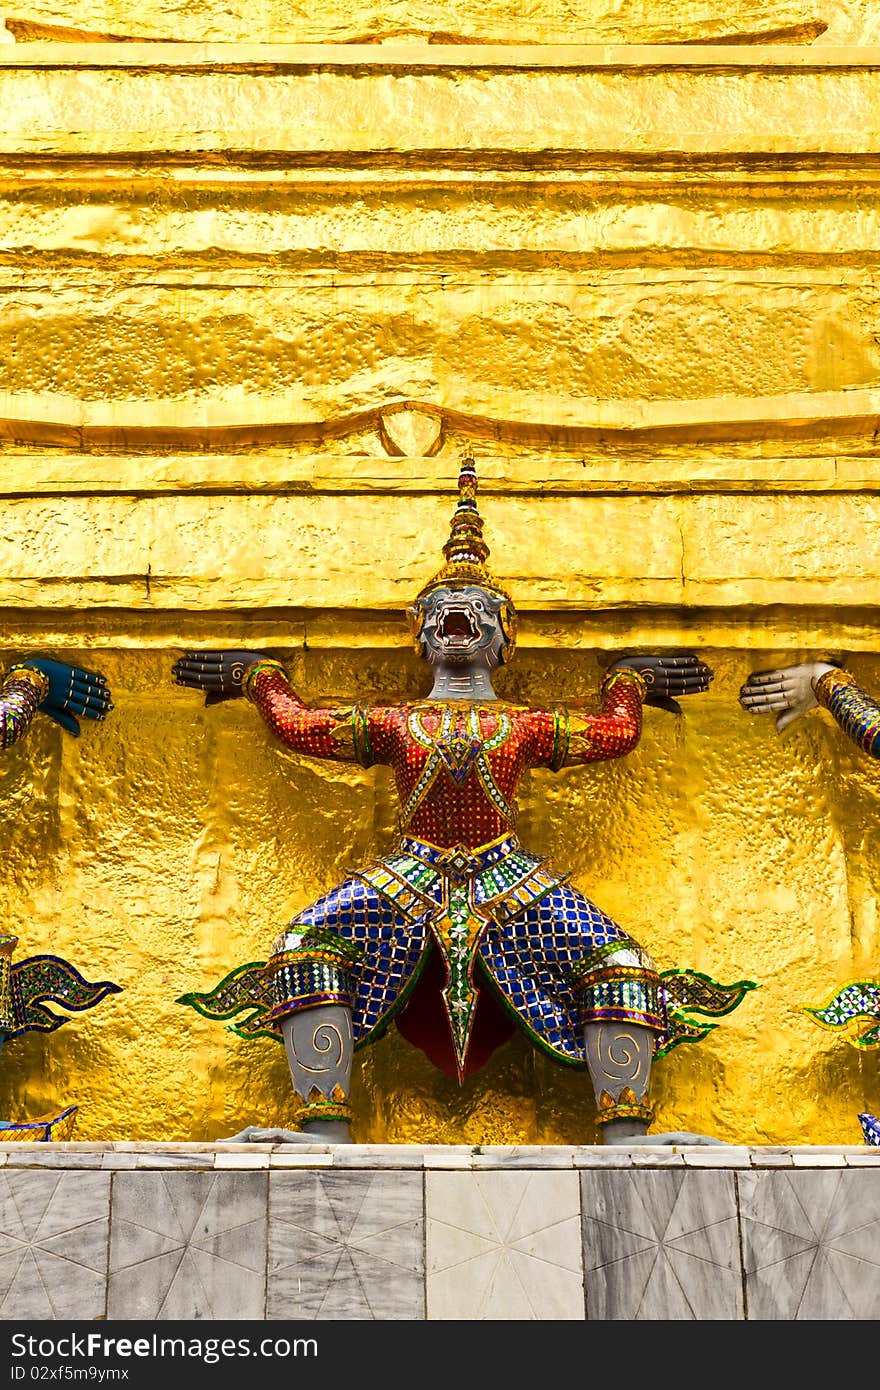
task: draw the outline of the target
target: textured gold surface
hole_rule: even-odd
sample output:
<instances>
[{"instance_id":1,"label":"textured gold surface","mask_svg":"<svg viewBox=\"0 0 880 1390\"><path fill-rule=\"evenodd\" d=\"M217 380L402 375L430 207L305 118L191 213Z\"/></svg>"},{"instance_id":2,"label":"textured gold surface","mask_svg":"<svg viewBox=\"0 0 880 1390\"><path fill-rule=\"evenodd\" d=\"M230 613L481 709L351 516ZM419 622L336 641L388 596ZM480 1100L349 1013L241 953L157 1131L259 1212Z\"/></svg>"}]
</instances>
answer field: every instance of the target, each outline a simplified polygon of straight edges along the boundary
<instances>
[{"instance_id":1,"label":"textured gold surface","mask_svg":"<svg viewBox=\"0 0 880 1390\"><path fill-rule=\"evenodd\" d=\"M172 1001L265 953L291 913L393 840L395 811L389 775L298 760L272 744L250 706L211 708L171 684L170 665L187 646L249 645L285 659L305 698L423 694L426 673L410 650L401 610L438 565L462 449L476 453L492 566L520 606L520 650L498 685L511 698L540 701L590 696L608 651L697 646L718 672L709 694L686 703L682 720L648 710L643 745L621 764L533 776L525 789L521 833L654 952L659 962L762 983L702 1045L677 1048L656 1069L657 1128L700 1129L749 1143L859 1143L856 1111L878 1107L877 1063L815 1027L799 1006L878 966L878 772L818 710L784 736L738 708L737 691L751 668L833 655L880 692L878 138L880 51L828 45L872 38L869 6L836 6L815 45L601 49L504 47L527 23L499 4L467 22L500 44L260 49L255 39L392 35L389 15L322 12L320 34L293 11L261 7L247 33L235 8L31 7L31 20L156 37L229 38L224 46L7 44L0 55L0 660L41 651L106 671L117 709L75 742L42 717L0 766L0 908L22 956L50 950L125 989L48 1037L30 1035L3 1049L0 1114L17 1118L76 1102L81 1139L209 1139L292 1117L294 1101L282 1048L242 1041ZM560 1070L517 1037L460 1091L392 1032L358 1063L352 1101L361 1140L594 1142L598 1136L586 1075ZM566 29L567 39L668 38L674 21L696 39L748 24L783 27L817 18L788 6L595 7ZM381 412L413 404L439 429L390 433ZM554 14L534 6L528 38L562 41ZM401 31L435 27L437 14L402 6L391 16ZM467 15L448 10L442 32L465 33Z\"/></svg>"},{"instance_id":2,"label":"textured gold surface","mask_svg":"<svg viewBox=\"0 0 880 1390\"><path fill-rule=\"evenodd\" d=\"M60 507L57 497L13 498L4 503L4 534L0 535L0 607L41 607L49 590L58 606L100 605L105 611L144 608L149 611L272 608L401 610L437 568L438 543L448 525L449 496L410 499L389 513L389 496L337 493L320 496L69 496ZM822 604L871 608L876 603L880 534L880 502L872 492L797 495L716 495L592 495L588 504L577 495L508 497L489 512L495 569L523 608L602 609L612 605L730 609L769 604L806 608ZM766 575L768 535L773 537L774 575ZM439 465L449 477L456 463L443 455ZM389 530L393 536L394 558L389 557Z\"/></svg>"},{"instance_id":3,"label":"textured gold surface","mask_svg":"<svg viewBox=\"0 0 880 1390\"><path fill-rule=\"evenodd\" d=\"M781 0L741 0L723 5L714 0L582 0L563 9L549 0L492 0L479 6L447 0L391 0L316 6L271 0L198 0L155 0L143 6L128 0L54 0L29 0L15 7L7 20L10 33L20 40L129 37L238 42L323 42L382 41L404 35L429 42L438 40L555 43L654 43L714 41L775 41L854 43L875 41L880 33L872 0L836 0L822 5Z\"/></svg>"},{"instance_id":4,"label":"textured gold surface","mask_svg":"<svg viewBox=\"0 0 880 1390\"><path fill-rule=\"evenodd\" d=\"M171 158L189 153L261 157L263 162L336 153L349 166L369 151L388 163L439 151L460 165L476 149L530 153L540 165L554 154L583 164L585 156L617 150L648 155L662 150L721 159L736 150L751 156L764 149L825 154L876 151L880 136L871 120L870 96L879 50L716 47L635 48L460 46L347 47L171 44L163 45L76 45L4 46L0 52L6 96L0 127L0 151L33 157L90 153L106 156L151 151Z\"/></svg>"},{"instance_id":5,"label":"textured gold surface","mask_svg":"<svg viewBox=\"0 0 880 1390\"><path fill-rule=\"evenodd\" d=\"M877 49L796 51L712 48L653 50L511 50L432 45L430 63L416 49L272 48L172 45L41 46L8 47L0 57L0 225L5 273L0 289L0 436L22 443L161 448L315 443L375 426L381 407L411 401L445 413L447 425L505 441L571 444L664 432L692 441L837 428L871 437L880 408L877 293Z\"/></svg>"},{"instance_id":6,"label":"textured gold surface","mask_svg":"<svg viewBox=\"0 0 880 1390\"><path fill-rule=\"evenodd\" d=\"M57 951L96 977L114 978L125 990L48 1037L28 1036L4 1050L0 1097L4 1114L40 1113L61 1096L80 1105L80 1138L213 1138L255 1122L279 1123L290 1117L291 1088L282 1049L269 1042L246 1043L171 1001L186 990L211 986L236 962L265 957L274 934L296 910L394 838L394 804L388 775L298 759L273 744L251 708L233 704L205 711L198 698L169 684L173 652L68 652L64 655L101 664L111 682L118 709L74 743L42 718L0 769L4 814L0 901L22 952ZM674 1051L656 1067L658 1126L704 1129L745 1142L858 1142L854 1117L876 1091L876 1061L838 1044L798 1010L838 981L875 969L878 956L876 830L880 808L876 768L847 744L821 711L780 739L735 701L752 657L709 651L717 676L709 695L689 702L682 720L649 710L641 748L621 763L530 777L520 828L525 843L573 872L577 883L653 951L661 968L687 964L727 982L748 976L762 983L706 1042ZM585 1075L556 1068L518 1038L461 1090L393 1034L361 1056L352 1095L358 1134L362 1139L594 1142L594 1109ZM401 623L400 652L356 657L280 649L304 695L424 689ZM601 674L591 653L520 652L499 683L515 699L587 695ZM861 656L852 668L869 688L880 689L880 659ZM788 651L757 653L763 663L797 657Z\"/></svg>"}]
</instances>

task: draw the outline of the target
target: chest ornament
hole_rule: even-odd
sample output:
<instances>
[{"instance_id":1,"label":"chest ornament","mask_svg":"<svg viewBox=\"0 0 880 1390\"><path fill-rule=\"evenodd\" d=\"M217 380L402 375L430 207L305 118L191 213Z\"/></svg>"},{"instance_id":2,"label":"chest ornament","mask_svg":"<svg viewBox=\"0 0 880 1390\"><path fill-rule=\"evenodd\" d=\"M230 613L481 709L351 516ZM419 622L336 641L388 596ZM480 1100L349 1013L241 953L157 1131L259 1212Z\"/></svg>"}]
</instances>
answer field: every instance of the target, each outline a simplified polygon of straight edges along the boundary
<instances>
[{"instance_id":1,"label":"chest ornament","mask_svg":"<svg viewBox=\"0 0 880 1390\"><path fill-rule=\"evenodd\" d=\"M413 711L408 720L409 733L417 743L432 754L430 761L438 760L458 785L466 779L474 764L482 755L492 752L506 742L511 733L511 721L506 713L500 712L496 715L497 729L488 737L483 734L479 709L459 710L447 706L442 709L439 725L433 732L425 727L422 711Z\"/></svg>"}]
</instances>

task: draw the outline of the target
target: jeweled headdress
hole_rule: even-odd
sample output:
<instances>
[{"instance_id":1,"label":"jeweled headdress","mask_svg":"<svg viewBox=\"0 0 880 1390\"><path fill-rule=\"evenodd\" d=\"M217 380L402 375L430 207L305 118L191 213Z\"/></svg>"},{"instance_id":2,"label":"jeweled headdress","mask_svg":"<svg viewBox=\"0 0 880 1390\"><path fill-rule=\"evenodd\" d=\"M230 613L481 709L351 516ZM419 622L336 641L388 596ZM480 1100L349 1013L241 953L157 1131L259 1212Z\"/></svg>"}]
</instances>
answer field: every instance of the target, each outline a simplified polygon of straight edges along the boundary
<instances>
[{"instance_id":1,"label":"jeweled headdress","mask_svg":"<svg viewBox=\"0 0 880 1390\"><path fill-rule=\"evenodd\" d=\"M483 522L477 507L476 498L478 486L475 461L469 453L462 457L458 482L458 501L451 520L449 538L443 548L445 563L421 589L414 605L407 610L407 617L416 650L421 651L420 636L424 616L418 602L439 588L476 585L503 601L498 615L508 645L502 656L502 661L509 661L515 648L517 625L516 611L511 596L486 566L490 550L483 538Z\"/></svg>"},{"instance_id":2,"label":"jeweled headdress","mask_svg":"<svg viewBox=\"0 0 880 1390\"><path fill-rule=\"evenodd\" d=\"M441 568L420 590L418 599L438 588L476 584L512 604L511 596L485 565L491 551L483 539L483 522L477 507L476 498L478 487L475 461L469 453L462 457L458 482L458 500L451 522L449 539L443 547L445 562Z\"/></svg>"}]
</instances>

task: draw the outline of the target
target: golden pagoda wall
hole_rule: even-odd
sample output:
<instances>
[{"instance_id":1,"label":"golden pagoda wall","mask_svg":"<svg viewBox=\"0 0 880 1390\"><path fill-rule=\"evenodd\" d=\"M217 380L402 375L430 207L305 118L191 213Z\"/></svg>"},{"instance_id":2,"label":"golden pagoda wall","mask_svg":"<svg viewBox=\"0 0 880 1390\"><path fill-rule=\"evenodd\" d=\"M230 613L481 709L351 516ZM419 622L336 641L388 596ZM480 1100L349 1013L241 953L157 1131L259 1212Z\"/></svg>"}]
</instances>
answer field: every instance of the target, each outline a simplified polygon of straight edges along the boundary
<instances>
[{"instance_id":1,"label":"golden pagoda wall","mask_svg":"<svg viewBox=\"0 0 880 1390\"><path fill-rule=\"evenodd\" d=\"M715 684L677 719L649 709L642 746L621 764L530 778L523 801L522 838L569 869L586 892L652 949L659 963L762 984L703 1044L674 1051L657 1068L658 1127L706 1130L747 1143L857 1143L856 1110L877 1107L877 1061L816 1028L799 1009L850 977L878 971L878 774L821 712L781 737L737 706L740 683L755 666L842 655L867 688L880 690L877 242L880 50L829 46L866 38L868 9L850 5L811 45L667 46L669 9L640 10L651 48L282 44L292 36L266 9L263 45L11 43L0 48L0 647L6 660L40 650L106 671L117 709L74 742L42 718L0 767L0 902L23 955L52 950L125 990L53 1035L10 1045L0 1072L0 1113L16 1118L76 1100L79 1139L207 1139L287 1118L290 1080L280 1047L242 1041L173 1002L260 957L290 914L394 837L389 777L296 759L271 741L248 705L210 709L171 683L170 664L189 645L267 648L287 661L303 697L424 691L424 671L409 650L401 610L437 565L462 448L474 448L493 567L512 586L521 615L521 648L498 684L523 701L591 696L605 655L632 646L699 647L716 670ZM361 1056L355 1099L359 1139L593 1142L595 1120L585 1075L555 1068L517 1039L460 1091L393 1034ZM127 34L124 7L30 8L32 22ZM176 10L139 7L137 37L194 37ZM230 11L201 9L204 35L229 39ZM358 37L342 10L316 38ZM705 6L687 37L722 37ZM762 7L765 22L801 23L791 6ZM583 20L595 42L612 34L598 8ZM742 38L756 9L724 12ZM535 8L536 38L557 39L548 15ZM418 29L416 10L399 11L401 28Z\"/></svg>"}]
</instances>

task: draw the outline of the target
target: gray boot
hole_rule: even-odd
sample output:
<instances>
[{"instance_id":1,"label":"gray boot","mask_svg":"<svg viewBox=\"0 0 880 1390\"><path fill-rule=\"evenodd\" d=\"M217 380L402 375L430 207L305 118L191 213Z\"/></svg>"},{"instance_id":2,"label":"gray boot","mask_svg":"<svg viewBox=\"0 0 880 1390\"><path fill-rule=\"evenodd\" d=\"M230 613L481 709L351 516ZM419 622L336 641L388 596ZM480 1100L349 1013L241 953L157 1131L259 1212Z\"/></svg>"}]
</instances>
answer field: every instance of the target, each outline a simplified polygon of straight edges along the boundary
<instances>
[{"instance_id":1,"label":"gray boot","mask_svg":"<svg viewBox=\"0 0 880 1390\"><path fill-rule=\"evenodd\" d=\"M353 1050L353 1040L350 1007L333 1004L299 1010L285 1018L281 1025L297 1106L296 1118L303 1129L297 1130L249 1126L226 1142L311 1143L349 1144L353 1142L350 1129L351 1117L349 1103Z\"/></svg>"},{"instance_id":2,"label":"gray boot","mask_svg":"<svg viewBox=\"0 0 880 1390\"><path fill-rule=\"evenodd\" d=\"M686 1132L647 1133L654 1114L648 1098L654 1043L654 1031L643 1025L608 1021L588 1022L584 1028L585 1048L598 1111L598 1120L605 1145L723 1145L724 1141L708 1136Z\"/></svg>"}]
</instances>

